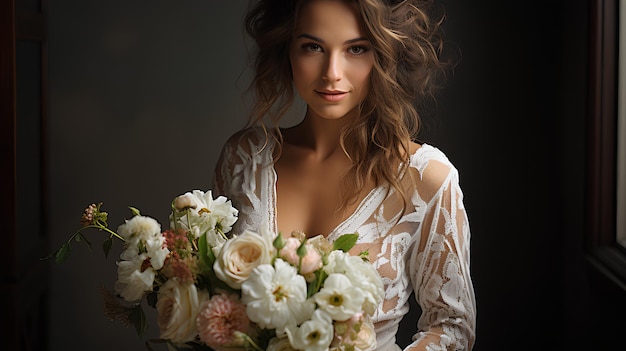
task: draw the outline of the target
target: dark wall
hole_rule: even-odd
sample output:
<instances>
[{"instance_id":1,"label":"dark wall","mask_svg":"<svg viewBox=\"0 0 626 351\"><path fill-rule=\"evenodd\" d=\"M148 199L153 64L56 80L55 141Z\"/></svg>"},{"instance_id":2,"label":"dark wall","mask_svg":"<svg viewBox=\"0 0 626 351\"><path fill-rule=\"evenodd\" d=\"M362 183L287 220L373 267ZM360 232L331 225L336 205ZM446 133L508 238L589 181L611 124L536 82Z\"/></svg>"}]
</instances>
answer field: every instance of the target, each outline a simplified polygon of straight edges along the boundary
<instances>
[{"instance_id":1,"label":"dark wall","mask_svg":"<svg viewBox=\"0 0 626 351\"><path fill-rule=\"evenodd\" d=\"M535 3L488 0L464 2L447 0L447 37L459 46L463 57L439 102L439 118L429 130L431 139L445 150L459 169L472 229L472 265L478 308L477 350L577 350L581 349L606 350L619 348L621 331L626 324L621 318L626 310L626 293L590 267L584 256L586 138L589 1L544 1Z\"/></svg>"}]
</instances>

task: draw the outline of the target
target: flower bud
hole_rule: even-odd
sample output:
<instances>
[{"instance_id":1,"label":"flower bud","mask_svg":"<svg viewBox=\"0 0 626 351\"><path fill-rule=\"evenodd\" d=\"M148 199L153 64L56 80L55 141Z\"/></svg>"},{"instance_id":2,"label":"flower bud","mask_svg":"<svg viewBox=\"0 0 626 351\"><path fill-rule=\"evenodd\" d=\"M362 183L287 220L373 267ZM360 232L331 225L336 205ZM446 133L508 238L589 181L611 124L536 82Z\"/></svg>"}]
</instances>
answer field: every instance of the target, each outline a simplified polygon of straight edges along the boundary
<instances>
[{"instance_id":1,"label":"flower bud","mask_svg":"<svg viewBox=\"0 0 626 351\"><path fill-rule=\"evenodd\" d=\"M185 194L179 196L175 198L174 203L174 207L179 211L190 208L194 208L194 210L197 206L197 205L192 196L188 195L189 194Z\"/></svg>"}]
</instances>

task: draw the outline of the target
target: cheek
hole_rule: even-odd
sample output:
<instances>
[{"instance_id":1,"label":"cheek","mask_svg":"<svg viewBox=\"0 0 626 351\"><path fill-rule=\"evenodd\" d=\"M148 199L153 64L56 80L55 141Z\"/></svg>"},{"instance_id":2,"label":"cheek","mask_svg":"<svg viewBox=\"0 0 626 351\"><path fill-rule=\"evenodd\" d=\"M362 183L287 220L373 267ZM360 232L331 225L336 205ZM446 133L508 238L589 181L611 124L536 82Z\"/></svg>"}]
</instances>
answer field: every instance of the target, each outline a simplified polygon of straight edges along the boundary
<instances>
[{"instance_id":1,"label":"cheek","mask_svg":"<svg viewBox=\"0 0 626 351\"><path fill-rule=\"evenodd\" d=\"M359 95L363 98L367 93L369 89L370 83L370 76L372 73L373 65L364 64L357 66L355 66L352 72L352 82L355 87L359 91Z\"/></svg>"},{"instance_id":2,"label":"cheek","mask_svg":"<svg viewBox=\"0 0 626 351\"><path fill-rule=\"evenodd\" d=\"M292 74L293 79L295 85L301 87L309 84L315 79L316 75L316 68L315 63L311 60L291 60Z\"/></svg>"}]
</instances>

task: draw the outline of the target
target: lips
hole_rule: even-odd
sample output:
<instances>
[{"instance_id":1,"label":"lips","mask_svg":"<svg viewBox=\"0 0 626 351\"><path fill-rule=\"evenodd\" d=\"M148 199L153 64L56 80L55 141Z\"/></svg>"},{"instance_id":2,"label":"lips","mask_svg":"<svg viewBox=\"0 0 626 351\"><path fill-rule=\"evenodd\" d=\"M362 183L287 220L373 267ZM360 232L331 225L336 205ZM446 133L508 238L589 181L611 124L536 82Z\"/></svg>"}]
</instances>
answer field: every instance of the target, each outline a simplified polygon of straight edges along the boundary
<instances>
[{"instance_id":1,"label":"lips","mask_svg":"<svg viewBox=\"0 0 626 351\"><path fill-rule=\"evenodd\" d=\"M345 98L348 94L348 92L342 91L332 90L334 91L326 90L323 90L315 92L323 99L330 102L336 102L340 101Z\"/></svg>"}]
</instances>

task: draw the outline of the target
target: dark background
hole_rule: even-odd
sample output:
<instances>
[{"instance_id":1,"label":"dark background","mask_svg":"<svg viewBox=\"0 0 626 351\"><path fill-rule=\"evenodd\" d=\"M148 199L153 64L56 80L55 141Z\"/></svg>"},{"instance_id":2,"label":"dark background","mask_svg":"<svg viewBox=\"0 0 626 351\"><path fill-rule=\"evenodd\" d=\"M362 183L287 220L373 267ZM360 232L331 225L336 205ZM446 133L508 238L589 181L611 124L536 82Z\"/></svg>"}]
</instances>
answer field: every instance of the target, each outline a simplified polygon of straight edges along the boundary
<instances>
[{"instance_id":1,"label":"dark background","mask_svg":"<svg viewBox=\"0 0 626 351\"><path fill-rule=\"evenodd\" d=\"M10 323L19 324L19 349L78 350L141 350L145 347L134 331L104 318L99 286L114 286L116 251L106 260L101 256L99 232L93 233L94 249L76 246L70 261L60 266L36 260L45 250L26 250L36 226L41 229L47 250L54 249L74 231L85 205L103 200L114 228L127 216L126 206L134 206L166 225L171 198L190 189L209 189L215 162L223 141L244 123L247 108L244 90L249 76L241 20L247 1L107 1L53 0L45 4L47 123L40 125L18 118L17 242L18 260L38 274L3 276L3 291L18 291L3 300L18 311ZM590 265L585 256L587 119L589 110L589 40L591 0L550 0L535 2L484 0L445 0L447 39L460 50L461 58L438 100L438 107L425 117L423 140L442 149L459 170L472 232L472 270L477 302L477 338L474 350L624 350L626 291ZM37 173L46 194L40 207L27 201L35 185L29 181ZM32 74L30 61L18 55L18 81ZM42 143L41 153L27 154L31 139ZM150 329L147 337L157 337L156 317L149 313ZM19 291L36 291L38 308L33 310L34 300ZM17 111L23 113L32 105L21 101ZM298 120L300 105L286 124ZM40 225L27 213L39 213ZM17 52L31 52L27 43ZM41 128L44 138L31 136ZM46 160L33 166L32 157Z\"/></svg>"}]
</instances>

